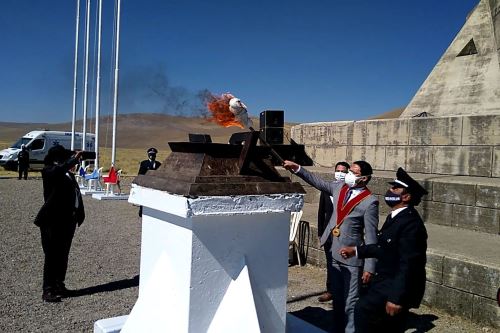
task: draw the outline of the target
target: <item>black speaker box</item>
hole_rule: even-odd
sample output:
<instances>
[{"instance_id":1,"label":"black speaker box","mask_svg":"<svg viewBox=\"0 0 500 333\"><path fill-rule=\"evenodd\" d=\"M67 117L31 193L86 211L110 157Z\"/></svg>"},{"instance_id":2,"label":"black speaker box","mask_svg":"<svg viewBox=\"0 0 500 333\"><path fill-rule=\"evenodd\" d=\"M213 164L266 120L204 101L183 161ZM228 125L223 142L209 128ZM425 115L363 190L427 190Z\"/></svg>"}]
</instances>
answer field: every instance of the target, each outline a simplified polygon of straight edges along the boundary
<instances>
[{"instance_id":1,"label":"black speaker box","mask_svg":"<svg viewBox=\"0 0 500 333\"><path fill-rule=\"evenodd\" d=\"M276 127L280 128L284 127L284 111L282 110L265 110L267 111L262 111L260 114L260 129L266 128L269 127Z\"/></svg>"},{"instance_id":2,"label":"black speaker box","mask_svg":"<svg viewBox=\"0 0 500 333\"><path fill-rule=\"evenodd\" d=\"M261 128L261 134L265 141L269 144L283 144L284 138L284 130L281 126L281 128L277 127L267 127L265 128Z\"/></svg>"}]
</instances>

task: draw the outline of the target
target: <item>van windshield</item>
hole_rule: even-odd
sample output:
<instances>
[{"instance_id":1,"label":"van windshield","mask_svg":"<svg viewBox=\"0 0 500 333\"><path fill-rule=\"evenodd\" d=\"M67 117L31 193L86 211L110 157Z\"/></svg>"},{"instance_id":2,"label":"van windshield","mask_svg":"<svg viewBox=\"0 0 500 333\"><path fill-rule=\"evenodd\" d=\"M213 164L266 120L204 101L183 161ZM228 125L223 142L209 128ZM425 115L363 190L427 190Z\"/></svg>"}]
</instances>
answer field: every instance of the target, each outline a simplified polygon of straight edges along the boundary
<instances>
[{"instance_id":1,"label":"van windshield","mask_svg":"<svg viewBox=\"0 0 500 333\"><path fill-rule=\"evenodd\" d=\"M21 138L10 147L13 148L21 149L21 145L23 144L25 145L33 139L31 138L27 138L23 137Z\"/></svg>"}]
</instances>

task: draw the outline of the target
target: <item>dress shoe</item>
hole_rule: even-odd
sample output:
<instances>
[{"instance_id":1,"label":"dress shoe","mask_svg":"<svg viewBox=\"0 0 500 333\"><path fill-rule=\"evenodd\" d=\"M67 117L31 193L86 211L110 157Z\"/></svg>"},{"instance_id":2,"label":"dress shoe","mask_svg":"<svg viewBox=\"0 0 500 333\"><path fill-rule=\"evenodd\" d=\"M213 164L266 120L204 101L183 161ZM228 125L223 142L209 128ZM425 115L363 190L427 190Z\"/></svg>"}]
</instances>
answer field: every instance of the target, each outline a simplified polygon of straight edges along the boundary
<instances>
[{"instance_id":1,"label":"dress shoe","mask_svg":"<svg viewBox=\"0 0 500 333\"><path fill-rule=\"evenodd\" d=\"M59 302L61 301L61 297L54 292L54 290L50 289L49 290L45 290L42 295L42 300L46 302Z\"/></svg>"},{"instance_id":2,"label":"dress shoe","mask_svg":"<svg viewBox=\"0 0 500 333\"><path fill-rule=\"evenodd\" d=\"M322 303L331 301L333 298L331 293L329 292L324 292L319 298L318 296L318 301Z\"/></svg>"},{"instance_id":3,"label":"dress shoe","mask_svg":"<svg viewBox=\"0 0 500 333\"><path fill-rule=\"evenodd\" d=\"M55 288L54 289L54 293L58 296L64 298L64 297L68 297L70 294L70 290L69 290L63 285L59 285Z\"/></svg>"}]
</instances>

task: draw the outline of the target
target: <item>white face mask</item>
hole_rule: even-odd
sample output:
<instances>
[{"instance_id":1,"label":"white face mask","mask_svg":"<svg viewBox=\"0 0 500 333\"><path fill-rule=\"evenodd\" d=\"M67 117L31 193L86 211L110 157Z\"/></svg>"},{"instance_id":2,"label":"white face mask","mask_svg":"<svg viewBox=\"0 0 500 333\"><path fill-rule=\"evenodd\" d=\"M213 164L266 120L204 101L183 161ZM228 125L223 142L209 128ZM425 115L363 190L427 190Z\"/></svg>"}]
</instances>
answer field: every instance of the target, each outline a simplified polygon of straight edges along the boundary
<instances>
[{"instance_id":1,"label":"white face mask","mask_svg":"<svg viewBox=\"0 0 500 333\"><path fill-rule=\"evenodd\" d=\"M344 180L345 178L346 173L340 172L335 172L335 179L338 180Z\"/></svg>"},{"instance_id":2,"label":"white face mask","mask_svg":"<svg viewBox=\"0 0 500 333\"><path fill-rule=\"evenodd\" d=\"M351 172L348 172L344 180L346 184L347 185L351 188L355 186L356 186L357 182L361 177L356 176L356 175Z\"/></svg>"}]
</instances>

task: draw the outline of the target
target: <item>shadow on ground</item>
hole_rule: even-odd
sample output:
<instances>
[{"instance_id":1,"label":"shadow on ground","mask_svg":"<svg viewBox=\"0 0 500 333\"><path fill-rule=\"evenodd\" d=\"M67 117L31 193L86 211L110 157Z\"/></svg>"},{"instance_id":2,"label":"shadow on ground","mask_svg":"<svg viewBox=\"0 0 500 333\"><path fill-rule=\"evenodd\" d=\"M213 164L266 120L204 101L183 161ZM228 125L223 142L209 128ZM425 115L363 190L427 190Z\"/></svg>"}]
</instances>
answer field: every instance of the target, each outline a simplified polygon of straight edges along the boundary
<instances>
[{"instance_id":1,"label":"shadow on ground","mask_svg":"<svg viewBox=\"0 0 500 333\"><path fill-rule=\"evenodd\" d=\"M333 310L326 310L322 308L308 306L303 309L289 313L327 332L331 332L333 327ZM421 315L410 312L405 332L418 333L428 332L436 326L432 322L438 318L436 315L430 314L421 314Z\"/></svg>"},{"instance_id":2,"label":"shadow on ground","mask_svg":"<svg viewBox=\"0 0 500 333\"><path fill-rule=\"evenodd\" d=\"M77 297L99 293L104 292L109 292L139 286L139 275L137 275L132 278L120 280L107 283L99 285L70 291L67 297Z\"/></svg>"}]
</instances>

